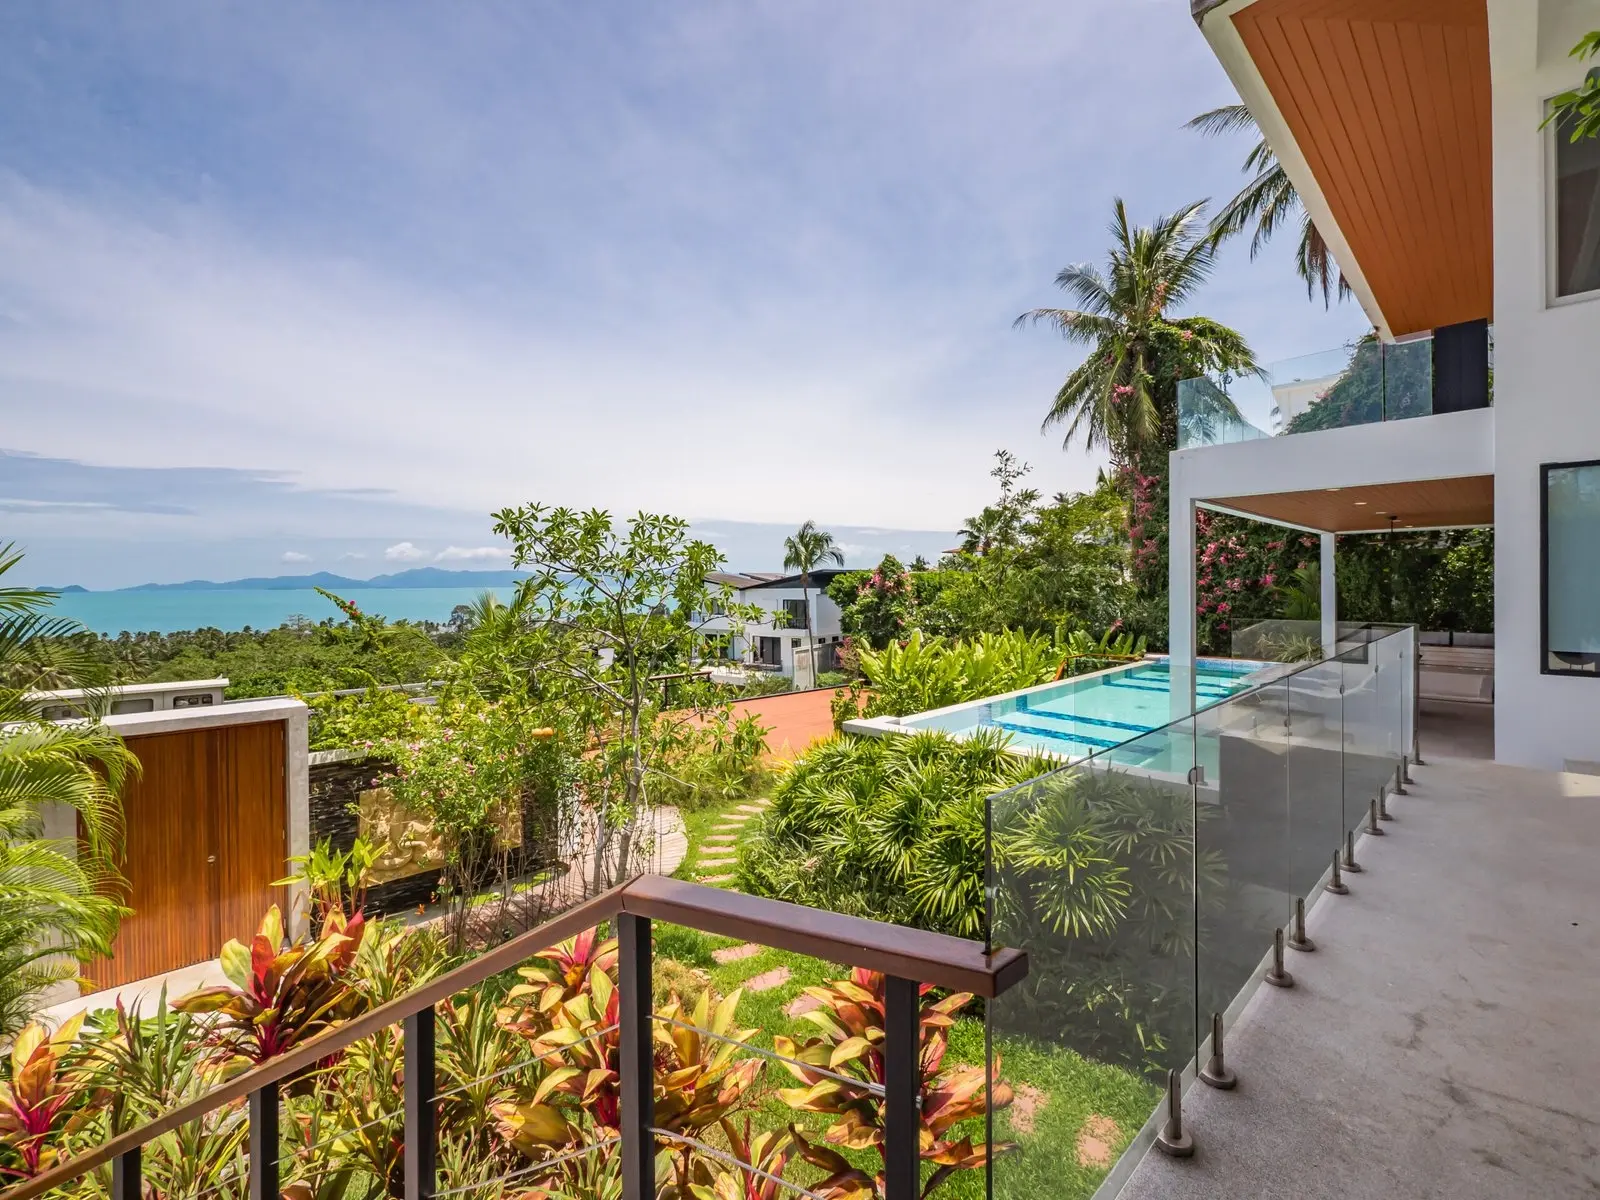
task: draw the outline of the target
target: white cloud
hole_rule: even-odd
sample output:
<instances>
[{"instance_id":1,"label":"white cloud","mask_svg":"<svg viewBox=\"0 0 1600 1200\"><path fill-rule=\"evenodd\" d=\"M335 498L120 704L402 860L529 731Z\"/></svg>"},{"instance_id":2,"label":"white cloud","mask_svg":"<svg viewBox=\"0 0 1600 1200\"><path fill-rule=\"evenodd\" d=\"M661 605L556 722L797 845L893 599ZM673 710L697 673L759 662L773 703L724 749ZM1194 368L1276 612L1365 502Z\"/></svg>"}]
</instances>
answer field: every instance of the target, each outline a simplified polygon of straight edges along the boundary
<instances>
[{"instance_id":1,"label":"white cloud","mask_svg":"<svg viewBox=\"0 0 1600 1200\"><path fill-rule=\"evenodd\" d=\"M473 547L449 546L434 556L434 562L474 562L503 560L511 557L508 548L491 546Z\"/></svg>"},{"instance_id":2,"label":"white cloud","mask_svg":"<svg viewBox=\"0 0 1600 1200\"><path fill-rule=\"evenodd\" d=\"M385 561L396 562L411 562L419 560L425 557L425 552L409 541L405 541L388 546L384 552Z\"/></svg>"},{"instance_id":3,"label":"white cloud","mask_svg":"<svg viewBox=\"0 0 1600 1200\"><path fill-rule=\"evenodd\" d=\"M837 542L836 547L847 560L864 556L868 551L868 547L864 544L848 542Z\"/></svg>"},{"instance_id":4,"label":"white cloud","mask_svg":"<svg viewBox=\"0 0 1600 1200\"><path fill-rule=\"evenodd\" d=\"M302 552L291 550L285 550L281 556L282 563L304 563L312 561L311 556Z\"/></svg>"},{"instance_id":5,"label":"white cloud","mask_svg":"<svg viewBox=\"0 0 1600 1200\"><path fill-rule=\"evenodd\" d=\"M362 560L366 558L366 553L359 551L348 551L341 554L339 557L341 561Z\"/></svg>"}]
</instances>

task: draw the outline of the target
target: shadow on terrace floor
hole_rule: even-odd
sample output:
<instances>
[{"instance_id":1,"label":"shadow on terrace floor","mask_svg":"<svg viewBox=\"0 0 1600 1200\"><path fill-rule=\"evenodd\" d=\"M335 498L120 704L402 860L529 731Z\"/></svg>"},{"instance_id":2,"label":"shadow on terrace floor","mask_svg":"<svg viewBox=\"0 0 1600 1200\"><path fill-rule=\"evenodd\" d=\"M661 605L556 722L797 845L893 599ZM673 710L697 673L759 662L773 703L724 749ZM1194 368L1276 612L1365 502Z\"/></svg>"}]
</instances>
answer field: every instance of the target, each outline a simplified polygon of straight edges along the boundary
<instances>
[{"instance_id":1,"label":"shadow on terrace floor","mask_svg":"<svg viewBox=\"0 0 1600 1200\"><path fill-rule=\"evenodd\" d=\"M1600 1195L1600 1029L1593 1017L1600 967L1600 777L1535 771L1484 762L1430 758L1426 742L1411 794L1390 801L1396 820L1357 849L1365 872L1347 877L1349 896L1321 895L1307 922L1317 952L1289 955L1297 987L1257 991L1227 1039L1228 1061L1241 1080L1233 1093L1195 1086L1186 1096L1186 1128L1198 1145L1193 1160L1146 1157L1123 1194L1125 1200L1217 1200L1260 1196L1316 1200L1561 1198Z\"/></svg>"},{"instance_id":2,"label":"shadow on terrace floor","mask_svg":"<svg viewBox=\"0 0 1600 1200\"><path fill-rule=\"evenodd\" d=\"M1494 756L1494 708L1492 704L1470 703L1439 700L1422 700L1419 729L1421 756L1425 763L1435 757L1482 760L1492 760Z\"/></svg>"}]
</instances>

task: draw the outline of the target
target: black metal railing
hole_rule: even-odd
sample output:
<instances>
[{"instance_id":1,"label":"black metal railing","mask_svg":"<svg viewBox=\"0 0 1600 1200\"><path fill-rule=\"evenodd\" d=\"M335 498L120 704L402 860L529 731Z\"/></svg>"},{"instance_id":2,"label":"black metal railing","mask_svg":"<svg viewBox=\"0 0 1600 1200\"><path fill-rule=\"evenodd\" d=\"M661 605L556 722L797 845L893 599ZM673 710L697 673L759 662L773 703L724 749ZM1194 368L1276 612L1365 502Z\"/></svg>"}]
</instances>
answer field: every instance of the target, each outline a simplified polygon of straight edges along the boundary
<instances>
[{"instance_id":1,"label":"black metal railing","mask_svg":"<svg viewBox=\"0 0 1600 1200\"><path fill-rule=\"evenodd\" d=\"M6 1200L35 1200L110 1164L112 1200L142 1200L145 1145L244 1098L248 1109L248 1151L243 1179L233 1176L211 1191L228 1197L247 1189L250 1200L280 1200L280 1167L297 1152L281 1153L279 1091L351 1045L398 1024L403 1032L402 1169L405 1200L437 1200L539 1175L568 1160L614 1148L620 1153L623 1200L645 1200L655 1194L657 1140L699 1141L656 1124L652 1024L664 1021L718 1034L653 1011L652 926L658 921L875 971L885 975L884 1083L849 1082L879 1095L884 1105L884 1200L916 1200L920 1193L920 983L994 998L1025 978L1027 955L1014 949L987 950L979 943L654 876L639 876L486 953L231 1079L155 1119L68 1159L2 1193ZM439 1189L439 1102L456 1093L540 1061L536 1056L452 1089L439 1091L436 1055L436 1007L557 944L609 921L620 946L617 971L618 1021L579 1042L618 1035L620 1122L616 1134L531 1164L507 1175ZM702 1149L760 1177L762 1169L708 1145ZM741 1050L781 1060L776 1051L743 1043ZM785 1180L783 1186L804 1195L807 1189Z\"/></svg>"}]
</instances>

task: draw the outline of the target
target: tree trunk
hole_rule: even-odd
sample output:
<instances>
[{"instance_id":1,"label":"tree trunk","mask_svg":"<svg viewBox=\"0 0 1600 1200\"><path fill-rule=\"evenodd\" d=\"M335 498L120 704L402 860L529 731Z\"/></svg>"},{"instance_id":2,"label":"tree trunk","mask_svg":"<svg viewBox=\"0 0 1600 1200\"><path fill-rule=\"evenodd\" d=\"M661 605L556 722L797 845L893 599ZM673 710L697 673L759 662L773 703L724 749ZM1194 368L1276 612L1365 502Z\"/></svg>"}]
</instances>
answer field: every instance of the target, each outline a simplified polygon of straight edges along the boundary
<instances>
[{"instance_id":1,"label":"tree trunk","mask_svg":"<svg viewBox=\"0 0 1600 1200\"><path fill-rule=\"evenodd\" d=\"M810 659L810 668L812 672L812 687L817 685L817 668L811 611L809 603L809 572L803 570L801 574L802 582L802 593L806 627L808 651Z\"/></svg>"}]
</instances>

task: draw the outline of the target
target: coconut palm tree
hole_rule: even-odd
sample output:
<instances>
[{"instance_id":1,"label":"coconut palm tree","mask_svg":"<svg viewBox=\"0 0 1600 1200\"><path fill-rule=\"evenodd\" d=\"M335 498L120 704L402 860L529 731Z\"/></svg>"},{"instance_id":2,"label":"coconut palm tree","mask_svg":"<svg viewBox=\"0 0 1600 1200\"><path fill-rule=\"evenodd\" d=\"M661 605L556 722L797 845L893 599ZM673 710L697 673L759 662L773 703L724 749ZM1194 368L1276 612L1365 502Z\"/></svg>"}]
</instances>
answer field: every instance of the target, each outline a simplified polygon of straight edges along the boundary
<instances>
[{"instance_id":1,"label":"coconut palm tree","mask_svg":"<svg viewBox=\"0 0 1600 1200\"><path fill-rule=\"evenodd\" d=\"M994 506L986 506L978 515L969 518L959 532L962 539L962 550L967 554L987 555L1003 538L1008 524L1006 515Z\"/></svg>"},{"instance_id":2,"label":"coconut palm tree","mask_svg":"<svg viewBox=\"0 0 1600 1200\"><path fill-rule=\"evenodd\" d=\"M1186 126L1212 136L1236 132L1252 132L1258 139L1246 155L1242 169L1252 179L1213 219L1211 229L1222 240L1254 226L1250 251L1253 259L1283 224L1298 219L1301 235L1296 253L1296 268L1312 299L1319 291L1328 307L1335 295L1341 300L1351 295L1351 288L1333 259L1327 244L1302 203L1292 182L1262 135L1251 112L1242 103L1214 108L1192 119Z\"/></svg>"},{"instance_id":3,"label":"coconut palm tree","mask_svg":"<svg viewBox=\"0 0 1600 1200\"><path fill-rule=\"evenodd\" d=\"M1089 346L1087 359L1067 376L1042 424L1045 429L1065 425L1064 447L1081 437L1087 449L1108 448L1118 470L1131 466L1148 452L1169 449L1176 443L1176 388L1178 379L1214 371L1258 372L1250 347L1237 332L1205 317L1172 317L1169 312L1190 298L1209 276L1216 256L1216 239L1204 228L1204 201L1191 204L1144 227L1131 226L1123 199L1117 198L1110 230L1113 240L1106 273L1087 263L1068 266L1057 275L1055 282L1079 304L1075 309L1039 308L1018 316L1015 325L1044 323L1055 326L1066 339Z\"/></svg>"},{"instance_id":4,"label":"coconut palm tree","mask_svg":"<svg viewBox=\"0 0 1600 1200\"><path fill-rule=\"evenodd\" d=\"M139 764L114 732L96 721L104 692L92 693L83 705L89 715L78 721L44 722L31 695L43 686L94 686L105 683L103 670L72 640L82 626L47 613L55 593L28 588L0 586L0 1039L15 1033L30 1016L32 1006L45 987L78 974L71 960L108 954L124 910L111 893L118 881L115 866L121 851L120 789ZM46 838L44 815L51 807L76 814L78 838ZM16 566L23 556L10 545L0 546L0 578Z\"/></svg>"},{"instance_id":5,"label":"coconut palm tree","mask_svg":"<svg viewBox=\"0 0 1600 1200\"><path fill-rule=\"evenodd\" d=\"M819 528L813 520L806 520L795 534L785 538L784 568L800 572L807 639L814 684L817 675L813 626L809 597L810 572L822 563L829 562L842 566L844 561L843 553L836 545L832 534Z\"/></svg>"}]
</instances>

